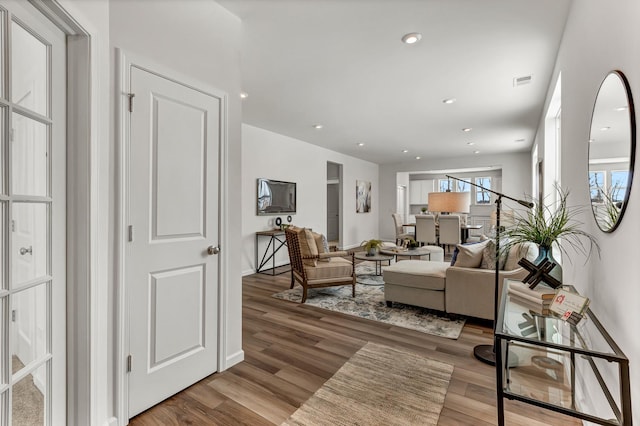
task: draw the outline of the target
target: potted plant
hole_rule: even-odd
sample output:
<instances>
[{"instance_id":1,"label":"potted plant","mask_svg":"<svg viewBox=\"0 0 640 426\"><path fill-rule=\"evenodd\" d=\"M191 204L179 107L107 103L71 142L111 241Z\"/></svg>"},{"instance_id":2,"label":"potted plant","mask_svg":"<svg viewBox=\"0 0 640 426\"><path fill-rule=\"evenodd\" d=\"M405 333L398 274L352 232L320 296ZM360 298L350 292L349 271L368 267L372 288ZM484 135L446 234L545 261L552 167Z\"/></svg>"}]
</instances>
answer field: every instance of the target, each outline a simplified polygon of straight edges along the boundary
<instances>
[{"instance_id":1,"label":"potted plant","mask_svg":"<svg viewBox=\"0 0 640 426\"><path fill-rule=\"evenodd\" d=\"M426 214L427 210L427 207L422 207L421 210L422 214Z\"/></svg>"},{"instance_id":2,"label":"potted plant","mask_svg":"<svg viewBox=\"0 0 640 426\"><path fill-rule=\"evenodd\" d=\"M419 247L419 243L414 239L409 237L404 239L403 246L407 248L408 249L413 249Z\"/></svg>"},{"instance_id":3,"label":"potted plant","mask_svg":"<svg viewBox=\"0 0 640 426\"><path fill-rule=\"evenodd\" d=\"M374 256L378 254L379 250L382 245L382 241L377 239L369 239L371 240L366 240L361 243L361 245L365 250L367 252L366 256Z\"/></svg>"},{"instance_id":4,"label":"potted plant","mask_svg":"<svg viewBox=\"0 0 640 426\"><path fill-rule=\"evenodd\" d=\"M500 236L507 241L500 246L505 252L518 243L532 242L538 245L539 251L539 257L534 261L535 265L546 258L557 265L549 274L562 282L562 269L558 262L553 258L552 250L555 245L568 257L567 248L555 243L560 239L575 250L589 256L595 247L599 254L600 248L594 236L580 229L582 223L576 219L577 215L583 211L583 207L570 207L567 203L569 191L556 187L558 194L558 202L556 206L543 204L536 200L532 200L534 205L531 209L527 209L525 213L515 212L515 225L505 230Z\"/></svg>"}]
</instances>

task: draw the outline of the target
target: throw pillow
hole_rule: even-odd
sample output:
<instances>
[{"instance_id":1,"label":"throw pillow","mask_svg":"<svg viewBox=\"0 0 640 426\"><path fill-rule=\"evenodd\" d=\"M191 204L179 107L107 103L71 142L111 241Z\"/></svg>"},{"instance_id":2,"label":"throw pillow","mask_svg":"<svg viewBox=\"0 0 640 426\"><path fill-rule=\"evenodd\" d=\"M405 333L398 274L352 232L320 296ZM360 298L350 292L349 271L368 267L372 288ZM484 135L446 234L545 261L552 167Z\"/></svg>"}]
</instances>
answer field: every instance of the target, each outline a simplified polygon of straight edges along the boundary
<instances>
[{"instance_id":1,"label":"throw pillow","mask_svg":"<svg viewBox=\"0 0 640 426\"><path fill-rule=\"evenodd\" d=\"M467 245L460 244L456 245L459 250L454 266L463 267L478 268L482 261L482 256L484 248L487 244L489 240L485 241Z\"/></svg>"},{"instance_id":2,"label":"throw pillow","mask_svg":"<svg viewBox=\"0 0 640 426\"><path fill-rule=\"evenodd\" d=\"M298 238L300 246L300 252L303 259L303 264L310 266L316 266L317 264L316 259L304 259L304 257L318 256L318 251L316 243L311 231L305 228L301 228L298 232Z\"/></svg>"},{"instance_id":3,"label":"throw pillow","mask_svg":"<svg viewBox=\"0 0 640 426\"><path fill-rule=\"evenodd\" d=\"M455 265L459 251L458 247L456 246L452 255L452 257L450 265L453 266ZM463 245L468 245L477 244L482 242L484 241L475 241L471 242L467 242L462 244Z\"/></svg>"},{"instance_id":4,"label":"throw pillow","mask_svg":"<svg viewBox=\"0 0 640 426\"><path fill-rule=\"evenodd\" d=\"M528 242L524 243L517 244L510 248L505 265L504 266L504 270L510 271L519 268L518 261L523 258L527 258L528 260L533 261L537 258L538 254L538 250L537 245L533 243Z\"/></svg>"},{"instance_id":5,"label":"throw pillow","mask_svg":"<svg viewBox=\"0 0 640 426\"><path fill-rule=\"evenodd\" d=\"M479 268L491 270L495 270L496 256L496 245L494 240L487 240L487 243L483 250L482 260ZM503 252L500 257L498 266L500 270L504 269L504 266L507 259L507 253ZM506 244L506 241L501 241L501 247L504 247L503 244Z\"/></svg>"}]
</instances>

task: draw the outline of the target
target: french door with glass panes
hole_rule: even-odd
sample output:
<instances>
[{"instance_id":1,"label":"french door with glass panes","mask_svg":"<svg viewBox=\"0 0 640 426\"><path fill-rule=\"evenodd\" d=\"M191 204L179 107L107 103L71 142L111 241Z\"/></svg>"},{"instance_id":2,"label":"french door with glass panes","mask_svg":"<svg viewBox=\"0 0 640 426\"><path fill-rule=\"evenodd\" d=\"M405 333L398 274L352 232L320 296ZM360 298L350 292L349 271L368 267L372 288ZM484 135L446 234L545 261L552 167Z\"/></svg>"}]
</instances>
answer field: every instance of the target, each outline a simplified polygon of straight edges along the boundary
<instances>
[{"instance_id":1,"label":"french door with glass panes","mask_svg":"<svg viewBox=\"0 0 640 426\"><path fill-rule=\"evenodd\" d=\"M65 105L66 83L64 34L26 1L0 0L0 170L0 251L2 255L0 267L0 425L66 425L66 343L65 300L66 294L65 259L65 184Z\"/></svg>"}]
</instances>

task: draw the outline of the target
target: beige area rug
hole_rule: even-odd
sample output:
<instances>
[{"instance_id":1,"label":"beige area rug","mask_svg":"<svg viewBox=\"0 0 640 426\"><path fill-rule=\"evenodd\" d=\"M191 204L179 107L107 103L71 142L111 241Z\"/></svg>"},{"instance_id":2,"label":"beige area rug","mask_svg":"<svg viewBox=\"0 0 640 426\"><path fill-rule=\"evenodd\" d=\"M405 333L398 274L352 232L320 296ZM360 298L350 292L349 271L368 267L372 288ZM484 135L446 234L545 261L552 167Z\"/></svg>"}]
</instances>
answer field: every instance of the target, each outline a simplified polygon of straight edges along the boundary
<instances>
[{"instance_id":1,"label":"beige area rug","mask_svg":"<svg viewBox=\"0 0 640 426\"><path fill-rule=\"evenodd\" d=\"M350 359L307 401L281 425L327 426L354 425L368 426L379 425L396 425L400 426L417 425L424 426L437 424L444 402L453 369L452 365L424 357L407 351L373 343L368 343Z\"/></svg>"}]
</instances>

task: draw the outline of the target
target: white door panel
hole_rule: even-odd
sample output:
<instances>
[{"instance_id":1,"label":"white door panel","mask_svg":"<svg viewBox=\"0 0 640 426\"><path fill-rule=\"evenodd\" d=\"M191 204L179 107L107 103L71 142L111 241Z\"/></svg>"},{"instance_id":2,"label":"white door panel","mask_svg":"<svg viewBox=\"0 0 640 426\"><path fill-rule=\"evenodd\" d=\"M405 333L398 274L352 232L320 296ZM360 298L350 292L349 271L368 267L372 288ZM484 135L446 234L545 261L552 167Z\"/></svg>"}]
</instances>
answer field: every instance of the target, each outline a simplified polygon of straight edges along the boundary
<instances>
[{"instance_id":1,"label":"white door panel","mask_svg":"<svg viewBox=\"0 0 640 426\"><path fill-rule=\"evenodd\" d=\"M217 334L218 256L207 255L207 246L218 246L218 183L221 100L181 84L135 67L131 67L130 84L136 100L131 114L130 157L128 163L129 221L133 237L126 247L126 285L128 296L130 348L132 370L129 376L129 415L133 416L203 378L217 370Z\"/></svg>"}]
</instances>

